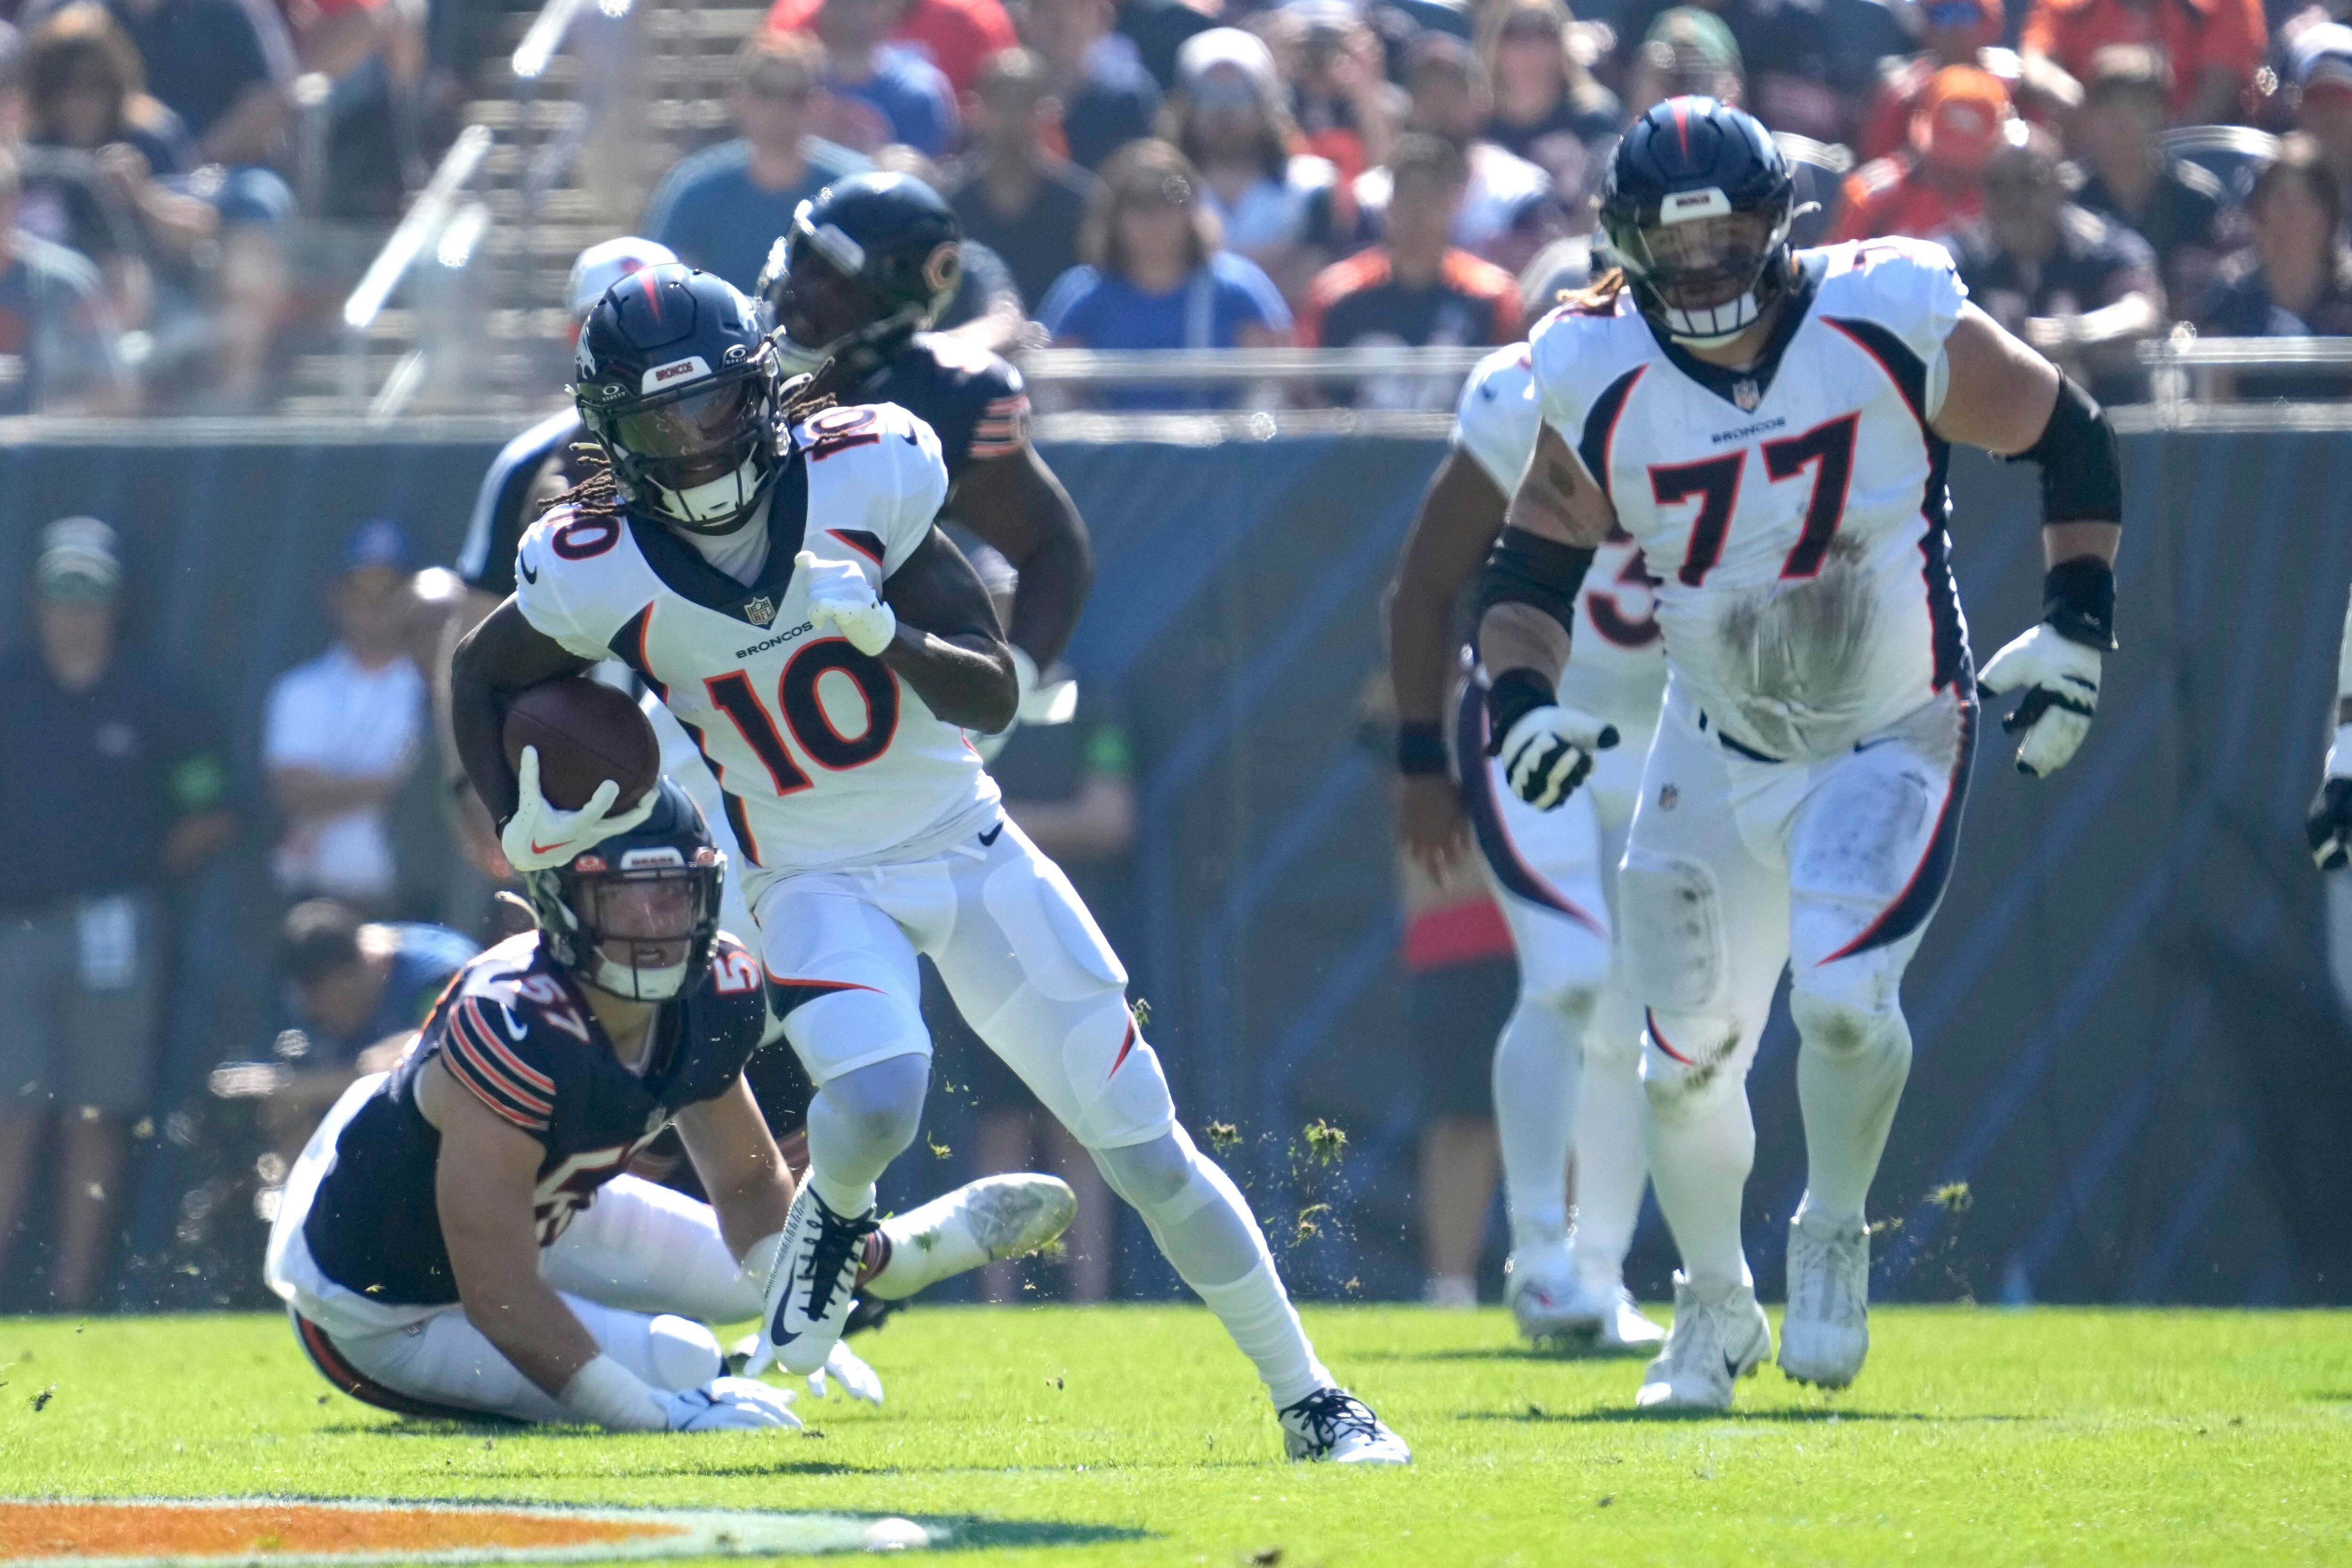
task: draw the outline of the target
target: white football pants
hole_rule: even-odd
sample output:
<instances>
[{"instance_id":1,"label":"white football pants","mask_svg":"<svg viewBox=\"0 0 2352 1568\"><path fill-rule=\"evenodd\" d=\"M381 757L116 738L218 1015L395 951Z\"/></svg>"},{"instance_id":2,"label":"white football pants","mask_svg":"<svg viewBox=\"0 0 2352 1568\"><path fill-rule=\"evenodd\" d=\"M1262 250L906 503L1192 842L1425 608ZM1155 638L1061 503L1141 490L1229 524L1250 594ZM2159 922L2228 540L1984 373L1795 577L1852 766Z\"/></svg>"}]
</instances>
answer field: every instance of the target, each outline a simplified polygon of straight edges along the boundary
<instances>
[{"instance_id":1,"label":"white football pants","mask_svg":"<svg viewBox=\"0 0 2352 1568\"><path fill-rule=\"evenodd\" d=\"M1650 1110L1651 1176L1691 1278L1713 1289L1746 1282L1739 1207L1755 1145L1745 1083L1783 966L1791 969L1791 1011L1800 1034L1799 1088L1808 1147L1808 1206L1858 1221L1907 1071L1911 1040L1898 1004L1901 978L1943 894L1955 854L1977 716L1972 693L1949 690L1844 753L1820 762L1760 761L1729 747L1675 683L1649 758L1618 883L1626 978L1645 1010L1643 1080Z\"/></svg>"},{"instance_id":2,"label":"white football pants","mask_svg":"<svg viewBox=\"0 0 2352 1568\"><path fill-rule=\"evenodd\" d=\"M384 1075L365 1076L337 1103L289 1174L268 1246L264 1273L272 1290L288 1302L297 1338L320 1372L339 1388L361 1401L412 1416L463 1419L485 1415L524 1422L571 1422L578 1419L521 1373L468 1321L461 1306L392 1306L350 1291L325 1276L311 1257L301 1229L320 1182L333 1163L335 1137ZM720 1347L706 1323L725 1323L760 1315L761 1284L745 1276L726 1245L710 1207L668 1188L625 1175L604 1186L539 1258L541 1278L558 1291L602 1351L656 1389L677 1391L698 1386L724 1370Z\"/></svg>"}]
</instances>

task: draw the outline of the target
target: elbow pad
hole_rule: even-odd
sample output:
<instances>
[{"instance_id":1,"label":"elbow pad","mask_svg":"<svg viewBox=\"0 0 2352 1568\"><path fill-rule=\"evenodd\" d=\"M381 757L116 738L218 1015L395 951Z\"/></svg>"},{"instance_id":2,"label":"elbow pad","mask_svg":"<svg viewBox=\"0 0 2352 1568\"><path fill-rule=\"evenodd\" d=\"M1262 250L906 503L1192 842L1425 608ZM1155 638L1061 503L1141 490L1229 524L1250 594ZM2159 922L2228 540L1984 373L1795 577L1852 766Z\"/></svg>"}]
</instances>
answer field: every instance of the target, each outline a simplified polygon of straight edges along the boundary
<instances>
[{"instance_id":1,"label":"elbow pad","mask_svg":"<svg viewBox=\"0 0 2352 1568\"><path fill-rule=\"evenodd\" d=\"M2103 410L2077 382L2063 374L2049 420L2035 444L2009 460L2034 462L2041 466L2045 525L2078 521L2121 523L2123 499L2116 435Z\"/></svg>"},{"instance_id":2,"label":"elbow pad","mask_svg":"<svg viewBox=\"0 0 2352 1568\"><path fill-rule=\"evenodd\" d=\"M1570 546L1507 525L1489 554L1478 582L1474 624L1496 604L1523 602L1541 611L1572 632L1575 602L1596 552L1591 549Z\"/></svg>"}]
</instances>

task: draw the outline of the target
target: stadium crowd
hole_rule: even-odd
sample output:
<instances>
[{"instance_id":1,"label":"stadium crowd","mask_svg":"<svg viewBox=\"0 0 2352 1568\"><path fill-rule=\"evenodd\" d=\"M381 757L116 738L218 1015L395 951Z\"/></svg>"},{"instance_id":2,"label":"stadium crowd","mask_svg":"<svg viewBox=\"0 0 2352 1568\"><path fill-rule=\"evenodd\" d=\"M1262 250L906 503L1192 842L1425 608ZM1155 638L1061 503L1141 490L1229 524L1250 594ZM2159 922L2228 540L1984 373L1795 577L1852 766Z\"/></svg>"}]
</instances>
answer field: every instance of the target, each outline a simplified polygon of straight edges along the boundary
<instances>
[{"instance_id":1,"label":"stadium crowd","mask_svg":"<svg viewBox=\"0 0 2352 1568\"><path fill-rule=\"evenodd\" d=\"M677 162L642 212L609 215L747 288L795 205L839 173L879 163L935 182L966 225L972 277L953 314L989 348L1477 345L1516 337L1519 318L1587 274L1595 188L1618 131L1666 95L1707 92L1758 113L1802 169L1811 202L1801 238L1927 235L1947 243L1993 313L2110 395L2138 391L2130 343L2181 323L2221 336L2341 335L2349 319L2344 192L2352 176L2352 30L2320 5L2219 0L1808 0L1626 4L1579 16L1558 0L779 0L739 57L728 137ZM0 9L0 412L234 411L268 402L287 345L320 326L321 234L381 237L453 133L470 91L495 91L487 47L500 10L418 0L26 0ZM1362 403L1442 404L1446 388L1407 378L1356 387ZM1148 387L1107 394L1119 407L1201 401Z\"/></svg>"}]
</instances>

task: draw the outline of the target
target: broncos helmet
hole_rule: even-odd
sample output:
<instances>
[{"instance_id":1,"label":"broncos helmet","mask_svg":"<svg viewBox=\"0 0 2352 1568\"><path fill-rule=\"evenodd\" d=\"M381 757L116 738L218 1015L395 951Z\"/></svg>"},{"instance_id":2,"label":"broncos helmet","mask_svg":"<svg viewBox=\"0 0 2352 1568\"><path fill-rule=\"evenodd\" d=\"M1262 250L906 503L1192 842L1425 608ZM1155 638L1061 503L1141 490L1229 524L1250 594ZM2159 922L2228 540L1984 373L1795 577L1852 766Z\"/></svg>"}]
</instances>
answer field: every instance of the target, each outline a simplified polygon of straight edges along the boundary
<instances>
[{"instance_id":1,"label":"broncos helmet","mask_svg":"<svg viewBox=\"0 0 2352 1568\"><path fill-rule=\"evenodd\" d=\"M857 359L927 325L950 301L961 277L961 225L951 209L929 186L907 174L869 172L836 181L798 209L790 232L776 241L754 288L767 308L780 361L788 371L814 371L834 358Z\"/></svg>"},{"instance_id":2,"label":"broncos helmet","mask_svg":"<svg viewBox=\"0 0 2352 1568\"><path fill-rule=\"evenodd\" d=\"M701 811L679 786L664 778L653 812L635 828L603 840L562 866L524 873L522 883L549 956L583 983L634 1001L665 1001L693 988L709 967L717 930L726 858L714 845Z\"/></svg>"},{"instance_id":3,"label":"broncos helmet","mask_svg":"<svg viewBox=\"0 0 2352 1568\"><path fill-rule=\"evenodd\" d=\"M1773 297L1789 287L1794 273L1789 236L1794 215L1795 188L1786 160L1768 131L1749 114L1710 98L1678 96L1652 107L1626 131L1614 152L1603 183L1600 217L1606 237L1643 312L1675 340L1696 348L1727 343L1759 319Z\"/></svg>"},{"instance_id":4,"label":"broncos helmet","mask_svg":"<svg viewBox=\"0 0 2352 1568\"><path fill-rule=\"evenodd\" d=\"M603 444L622 496L631 506L682 530L707 535L730 534L743 526L759 504L780 457L774 357L748 299L722 278L675 263L643 267L613 284L591 310L577 340L573 392L583 421Z\"/></svg>"}]
</instances>

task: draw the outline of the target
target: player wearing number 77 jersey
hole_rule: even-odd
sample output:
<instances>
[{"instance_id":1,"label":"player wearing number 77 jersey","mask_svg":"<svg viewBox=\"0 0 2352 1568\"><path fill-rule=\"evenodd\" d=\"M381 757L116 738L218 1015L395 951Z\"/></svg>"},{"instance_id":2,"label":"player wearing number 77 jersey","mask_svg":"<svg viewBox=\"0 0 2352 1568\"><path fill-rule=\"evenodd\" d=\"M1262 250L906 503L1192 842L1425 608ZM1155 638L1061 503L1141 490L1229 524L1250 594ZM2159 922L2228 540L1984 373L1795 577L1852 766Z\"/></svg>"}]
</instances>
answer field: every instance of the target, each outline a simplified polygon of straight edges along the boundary
<instances>
[{"instance_id":1,"label":"player wearing number 77 jersey","mask_svg":"<svg viewBox=\"0 0 2352 1568\"><path fill-rule=\"evenodd\" d=\"M2021 768L2043 775L2068 760L2085 733L2111 634L2121 488L2111 430L2089 397L1970 304L1941 248L1897 239L1791 254L1792 181L1772 138L1748 115L1705 99L1673 99L1646 112L1613 154L1601 213L1619 270L1535 334L1532 368L1546 424L1482 580L1479 641L1497 751L1522 799L1549 806L1573 789L1610 736L1554 685L1569 651L1572 602L1597 549L1621 526L1645 554L1671 674L1619 878L1619 942L1645 1019L1643 1071L1653 1184L1683 1256L1672 1334L1640 1390L1641 1404L1722 1407L1771 1347L1741 1247L1741 1201L1755 1140L1744 1083L1780 971L1790 969L1809 1186L1790 1230L1781 1369L1797 1380L1840 1387L1857 1375L1867 1349L1867 1197L1910 1061L1899 984L1949 876L1977 723L1976 681L1946 550L1948 444L1959 441L2038 462L2045 489L2045 619L1986 666L1983 687L2024 694L2011 717Z\"/></svg>"},{"instance_id":2,"label":"player wearing number 77 jersey","mask_svg":"<svg viewBox=\"0 0 2352 1568\"><path fill-rule=\"evenodd\" d=\"M709 275L663 266L623 280L593 311L580 340L575 394L612 469L524 536L516 596L470 633L453 664L453 721L459 752L518 868L557 862L594 843L607 822L524 799L499 742L504 707L520 690L609 656L625 660L697 738L739 841L771 999L818 1089L807 1115L809 1168L767 1283L763 1325L778 1361L795 1373L823 1366L847 1318L879 1175L919 1129L931 1045L919 1012L919 953L931 957L966 1020L1090 1151L1113 1190L1137 1207L1174 1268L1215 1311L1271 1388L1292 1456L1349 1462L1404 1463L1406 1447L1328 1375L1308 1344L1252 1214L1225 1174L1198 1152L1176 1121L1165 1080L1125 1002L1126 974L1061 872L1003 813L998 791L961 732L1003 730L1018 702L1014 664L982 581L934 524L948 477L931 429L896 406L817 407L775 382L772 353L740 294Z\"/></svg>"}]
</instances>

